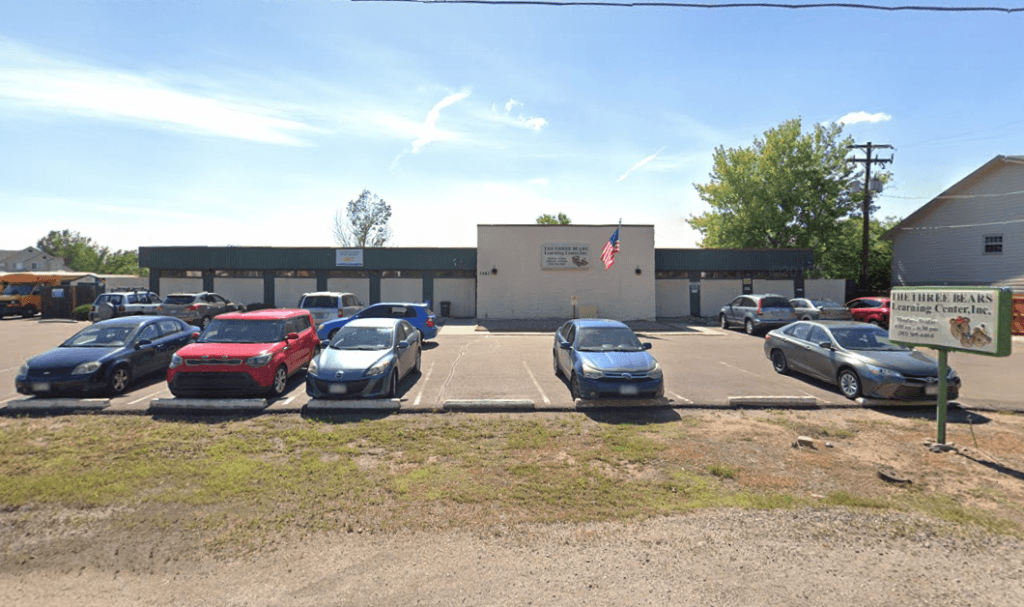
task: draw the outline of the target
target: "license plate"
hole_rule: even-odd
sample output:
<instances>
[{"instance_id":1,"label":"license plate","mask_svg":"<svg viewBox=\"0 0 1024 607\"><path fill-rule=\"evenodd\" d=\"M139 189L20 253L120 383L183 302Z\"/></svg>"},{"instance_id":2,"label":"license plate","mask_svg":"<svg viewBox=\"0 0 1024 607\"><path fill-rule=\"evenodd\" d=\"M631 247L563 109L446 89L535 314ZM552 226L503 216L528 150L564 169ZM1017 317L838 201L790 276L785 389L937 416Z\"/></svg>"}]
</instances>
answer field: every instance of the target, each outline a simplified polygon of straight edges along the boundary
<instances>
[{"instance_id":1,"label":"license plate","mask_svg":"<svg viewBox=\"0 0 1024 607\"><path fill-rule=\"evenodd\" d=\"M627 396L636 395L638 394L638 388L633 385L622 385L619 390L621 395Z\"/></svg>"},{"instance_id":2,"label":"license plate","mask_svg":"<svg viewBox=\"0 0 1024 607\"><path fill-rule=\"evenodd\" d=\"M31 387L33 391L48 391L52 388L50 383L38 382L40 383L31 383Z\"/></svg>"},{"instance_id":3,"label":"license plate","mask_svg":"<svg viewBox=\"0 0 1024 607\"><path fill-rule=\"evenodd\" d=\"M924 388L924 395L938 395L938 386L934 385L925 385Z\"/></svg>"},{"instance_id":4,"label":"license plate","mask_svg":"<svg viewBox=\"0 0 1024 607\"><path fill-rule=\"evenodd\" d=\"M347 386L344 384L330 384L328 387L328 392L332 394L343 394L347 393Z\"/></svg>"}]
</instances>

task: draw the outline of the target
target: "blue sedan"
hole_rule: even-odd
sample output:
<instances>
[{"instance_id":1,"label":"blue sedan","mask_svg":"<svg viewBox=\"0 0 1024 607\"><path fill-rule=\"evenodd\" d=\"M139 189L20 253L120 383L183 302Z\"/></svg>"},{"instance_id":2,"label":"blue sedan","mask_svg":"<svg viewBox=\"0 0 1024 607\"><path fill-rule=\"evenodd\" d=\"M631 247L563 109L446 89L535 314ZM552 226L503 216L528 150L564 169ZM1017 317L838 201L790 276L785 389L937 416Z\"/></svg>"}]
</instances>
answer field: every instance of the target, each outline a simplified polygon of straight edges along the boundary
<instances>
[{"instance_id":1,"label":"blue sedan","mask_svg":"<svg viewBox=\"0 0 1024 607\"><path fill-rule=\"evenodd\" d=\"M31 358L21 366L15 380L18 393L31 395L76 396L103 392L113 396L124 393L135 378L159 372L166 372L173 354L198 336L202 330L175 318L159 316L132 316L112 319L95 323L79 332L54 349Z\"/></svg>"},{"instance_id":2,"label":"blue sedan","mask_svg":"<svg viewBox=\"0 0 1024 607\"><path fill-rule=\"evenodd\" d=\"M313 398L393 398L397 396L399 384L407 374L420 371L422 351L418 330L409 323L399 319L355 319L337 330L333 338L309 364L306 375L306 393Z\"/></svg>"},{"instance_id":3,"label":"blue sedan","mask_svg":"<svg viewBox=\"0 0 1024 607\"><path fill-rule=\"evenodd\" d=\"M323 323L318 328L318 337L322 340L331 339L340 328L357 319L382 318L404 319L418 330L421 337L421 341L436 338L441 323L429 307L423 303L403 303L385 302L371 305L348 317L333 319Z\"/></svg>"},{"instance_id":4,"label":"blue sedan","mask_svg":"<svg viewBox=\"0 0 1024 607\"><path fill-rule=\"evenodd\" d=\"M573 398L626 397L645 396L659 398L664 397L664 383L662 369L654 357L647 351L652 347L650 343L641 343L629 327L618 321L594 319L576 319L566 323L555 332L553 350L553 364L556 375L561 374L568 378Z\"/></svg>"}]
</instances>

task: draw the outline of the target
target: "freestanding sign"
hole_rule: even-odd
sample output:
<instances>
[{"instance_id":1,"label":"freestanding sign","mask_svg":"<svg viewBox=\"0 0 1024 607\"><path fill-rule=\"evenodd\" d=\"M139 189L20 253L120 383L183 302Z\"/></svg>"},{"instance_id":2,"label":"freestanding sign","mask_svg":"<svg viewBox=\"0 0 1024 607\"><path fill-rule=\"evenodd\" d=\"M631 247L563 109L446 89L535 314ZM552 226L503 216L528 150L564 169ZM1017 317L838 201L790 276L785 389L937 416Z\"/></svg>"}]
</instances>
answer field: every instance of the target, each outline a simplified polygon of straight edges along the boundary
<instances>
[{"instance_id":1,"label":"freestanding sign","mask_svg":"<svg viewBox=\"0 0 1024 607\"><path fill-rule=\"evenodd\" d=\"M945 428L947 404L947 355L949 351L956 351L1002 357L1010 355L1012 346L1012 292L1008 289L981 287L899 287L891 290L890 307L889 337L894 342L910 346L921 346L937 349L939 356L939 391L937 407L938 434L936 442L945 443Z\"/></svg>"}]
</instances>

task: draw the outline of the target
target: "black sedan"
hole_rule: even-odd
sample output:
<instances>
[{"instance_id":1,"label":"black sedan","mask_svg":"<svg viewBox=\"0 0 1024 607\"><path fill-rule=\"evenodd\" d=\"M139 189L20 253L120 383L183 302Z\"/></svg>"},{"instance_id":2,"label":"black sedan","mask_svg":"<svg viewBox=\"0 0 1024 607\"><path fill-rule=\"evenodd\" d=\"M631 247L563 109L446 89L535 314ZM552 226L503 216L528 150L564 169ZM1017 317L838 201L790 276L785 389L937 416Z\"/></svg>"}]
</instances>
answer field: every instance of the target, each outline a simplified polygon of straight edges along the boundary
<instances>
[{"instance_id":1,"label":"black sedan","mask_svg":"<svg viewBox=\"0 0 1024 607\"><path fill-rule=\"evenodd\" d=\"M175 318L158 316L138 316L112 319L96 323L82 330L54 349L31 358L22 365L16 376L16 390L21 394L55 396L74 396L105 392L115 396L124 393L135 378L159 372L166 372L173 354L198 336L202 330Z\"/></svg>"},{"instance_id":2,"label":"black sedan","mask_svg":"<svg viewBox=\"0 0 1024 607\"><path fill-rule=\"evenodd\" d=\"M877 326L854 321L802 321L769 332L764 342L764 354L771 360L774 370L781 374L796 371L838 386L843 395L850 399L861 397L910 400L923 399L936 399L938 392L938 364L933 358L907 347L889 341L888 331ZM962 382L952 368L947 369L947 398L956 399Z\"/></svg>"}]
</instances>

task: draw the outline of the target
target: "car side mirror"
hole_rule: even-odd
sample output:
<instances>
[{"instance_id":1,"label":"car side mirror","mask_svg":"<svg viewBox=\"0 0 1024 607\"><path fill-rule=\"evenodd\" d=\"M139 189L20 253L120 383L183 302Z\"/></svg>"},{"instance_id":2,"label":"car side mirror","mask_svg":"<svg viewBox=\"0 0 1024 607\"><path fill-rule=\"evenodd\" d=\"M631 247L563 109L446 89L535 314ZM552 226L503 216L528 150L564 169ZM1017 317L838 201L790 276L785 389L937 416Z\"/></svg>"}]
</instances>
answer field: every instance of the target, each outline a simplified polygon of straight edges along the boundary
<instances>
[{"instance_id":1,"label":"car side mirror","mask_svg":"<svg viewBox=\"0 0 1024 607\"><path fill-rule=\"evenodd\" d=\"M296 340L299 338L299 334L295 332L291 332L287 334L286 339L290 341L292 340Z\"/></svg>"},{"instance_id":2,"label":"car side mirror","mask_svg":"<svg viewBox=\"0 0 1024 607\"><path fill-rule=\"evenodd\" d=\"M321 340L320 344L322 348L326 348L330 346L331 340L329 339L324 339L326 340Z\"/></svg>"},{"instance_id":3,"label":"car side mirror","mask_svg":"<svg viewBox=\"0 0 1024 607\"><path fill-rule=\"evenodd\" d=\"M649 342L645 342L641 344L643 350L648 350L652 348L653 344Z\"/></svg>"},{"instance_id":4,"label":"car side mirror","mask_svg":"<svg viewBox=\"0 0 1024 607\"><path fill-rule=\"evenodd\" d=\"M200 336L200 332L193 332L190 337L190 339L194 341L197 340Z\"/></svg>"},{"instance_id":5,"label":"car side mirror","mask_svg":"<svg viewBox=\"0 0 1024 607\"><path fill-rule=\"evenodd\" d=\"M147 338L142 338L144 339L139 339L137 343L136 344L136 349L138 349L152 344L151 340Z\"/></svg>"},{"instance_id":6,"label":"car side mirror","mask_svg":"<svg viewBox=\"0 0 1024 607\"><path fill-rule=\"evenodd\" d=\"M818 344L821 348L830 350L834 349L832 342L828 341L823 341Z\"/></svg>"},{"instance_id":7,"label":"car side mirror","mask_svg":"<svg viewBox=\"0 0 1024 607\"><path fill-rule=\"evenodd\" d=\"M571 343L567 341L560 341L559 346L562 349L567 350L571 349Z\"/></svg>"},{"instance_id":8,"label":"car side mirror","mask_svg":"<svg viewBox=\"0 0 1024 607\"><path fill-rule=\"evenodd\" d=\"M398 343L398 349L406 349L410 347L410 343L407 341L403 340Z\"/></svg>"}]
</instances>

